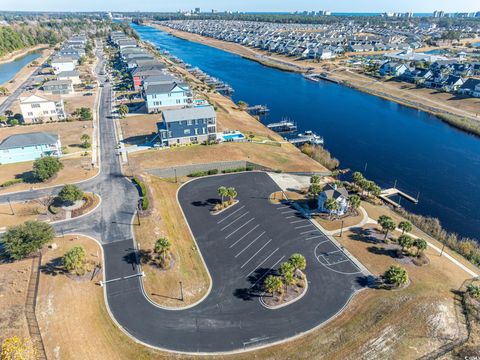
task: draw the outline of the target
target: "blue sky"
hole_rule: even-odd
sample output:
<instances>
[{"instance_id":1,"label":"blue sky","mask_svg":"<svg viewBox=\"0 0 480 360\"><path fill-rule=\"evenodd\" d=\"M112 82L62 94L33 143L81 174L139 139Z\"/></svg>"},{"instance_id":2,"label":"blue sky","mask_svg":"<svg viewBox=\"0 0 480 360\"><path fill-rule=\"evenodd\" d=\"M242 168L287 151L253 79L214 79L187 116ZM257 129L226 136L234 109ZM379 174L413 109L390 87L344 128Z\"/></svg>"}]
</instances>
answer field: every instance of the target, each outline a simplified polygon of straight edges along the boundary
<instances>
[{"instance_id":1,"label":"blue sky","mask_svg":"<svg viewBox=\"0 0 480 360\"><path fill-rule=\"evenodd\" d=\"M480 2L476 0L404 0L400 1L384 0L324 0L320 1L304 0L180 0L176 1L154 0L142 0L138 1L126 0L22 0L18 1L8 0L0 0L0 10L16 10L33 11L37 10L50 11L164 11L186 10L199 7L204 11L215 9L220 11L227 10L250 11L284 11L288 12L298 10L329 10L335 12L378 12L391 11L402 12L406 11L423 12L432 12L437 9L449 12L465 12L480 11Z\"/></svg>"}]
</instances>

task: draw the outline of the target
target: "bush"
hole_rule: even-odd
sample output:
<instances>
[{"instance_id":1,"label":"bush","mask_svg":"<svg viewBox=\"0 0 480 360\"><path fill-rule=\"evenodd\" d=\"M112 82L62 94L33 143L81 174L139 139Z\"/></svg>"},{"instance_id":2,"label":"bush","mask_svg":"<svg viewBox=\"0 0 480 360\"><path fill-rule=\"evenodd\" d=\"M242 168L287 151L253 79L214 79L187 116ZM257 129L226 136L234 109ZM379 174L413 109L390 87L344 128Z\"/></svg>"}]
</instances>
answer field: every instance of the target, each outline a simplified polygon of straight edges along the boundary
<instances>
[{"instance_id":1,"label":"bush","mask_svg":"<svg viewBox=\"0 0 480 360\"><path fill-rule=\"evenodd\" d=\"M147 195L146 185L140 180L139 179L134 177L132 180L138 187L139 185L141 196L144 197Z\"/></svg>"},{"instance_id":2,"label":"bush","mask_svg":"<svg viewBox=\"0 0 480 360\"><path fill-rule=\"evenodd\" d=\"M56 174L62 169L63 169L63 165L58 158L50 156L46 156L35 161L33 165L33 171L35 178L42 182L48 180Z\"/></svg>"},{"instance_id":3,"label":"bush","mask_svg":"<svg viewBox=\"0 0 480 360\"><path fill-rule=\"evenodd\" d=\"M306 144L301 147L301 151L308 156L321 164L327 168L327 169L332 170L338 168L339 164L339 160L331 156L329 151L320 146Z\"/></svg>"},{"instance_id":4,"label":"bush","mask_svg":"<svg viewBox=\"0 0 480 360\"><path fill-rule=\"evenodd\" d=\"M143 197L141 202L142 210L148 210L149 206L149 202L148 197Z\"/></svg>"},{"instance_id":5,"label":"bush","mask_svg":"<svg viewBox=\"0 0 480 360\"><path fill-rule=\"evenodd\" d=\"M206 176L209 174L205 171L197 171L199 172L195 172L188 175L188 177L201 177Z\"/></svg>"},{"instance_id":6,"label":"bush","mask_svg":"<svg viewBox=\"0 0 480 360\"><path fill-rule=\"evenodd\" d=\"M0 187L7 187L11 186L15 184L24 182L24 179L20 178L18 179L14 179L7 181L0 185Z\"/></svg>"},{"instance_id":7,"label":"bush","mask_svg":"<svg viewBox=\"0 0 480 360\"><path fill-rule=\"evenodd\" d=\"M207 174L210 175L214 175L218 174L219 170L217 169L210 169L212 170L208 170Z\"/></svg>"},{"instance_id":8,"label":"bush","mask_svg":"<svg viewBox=\"0 0 480 360\"><path fill-rule=\"evenodd\" d=\"M239 172L248 171L246 167L240 167L236 168L232 168L223 170L222 173L232 173Z\"/></svg>"},{"instance_id":9,"label":"bush","mask_svg":"<svg viewBox=\"0 0 480 360\"><path fill-rule=\"evenodd\" d=\"M74 272L81 276L85 273L86 257L86 253L85 249L81 246L75 246L69 250L65 253L62 259L62 263L65 269L70 272Z\"/></svg>"},{"instance_id":10,"label":"bush","mask_svg":"<svg viewBox=\"0 0 480 360\"><path fill-rule=\"evenodd\" d=\"M25 223L8 228L2 237L2 243L6 253L11 259L19 260L24 258L39 250L42 246L54 238L54 230L52 226L46 223L38 221L26 221Z\"/></svg>"},{"instance_id":11,"label":"bush","mask_svg":"<svg viewBox=\"0 0 480 360\"><path fill-rule=\"evenodd\" d=\"M74 203L74 202L82 199L84 195L84 193L80 190L78 186L73 184L66 184L59 193L58 196L61 201L67 203Z\"/></svg>"}]
</instances>

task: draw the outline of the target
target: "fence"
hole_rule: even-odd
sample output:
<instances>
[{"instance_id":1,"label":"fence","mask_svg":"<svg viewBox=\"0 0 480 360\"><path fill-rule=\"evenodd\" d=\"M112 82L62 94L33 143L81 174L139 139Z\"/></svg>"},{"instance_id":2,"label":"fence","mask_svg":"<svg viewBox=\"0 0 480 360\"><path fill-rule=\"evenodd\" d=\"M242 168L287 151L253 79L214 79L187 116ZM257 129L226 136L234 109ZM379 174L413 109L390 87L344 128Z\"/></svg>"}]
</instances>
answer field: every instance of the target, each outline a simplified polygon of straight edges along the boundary
<instances>
[{"instance_id":1,"label":"fence","mask_svg":"<svg viewBox=\"0 0 480 360\"><path fill-rule=\"evenodd\" d=\"M243 168L250 167L256 170L267 171L271 171L273 170L261 165L253 163L243 160L234 161L216 162L201 164L196 164L166 168L159 168L148 170L150 174L164 178L172 178L186 176L193 173L217 169L220 172L230 169Z\"/></svg>"},{"instance_id":2,"label":"fence","mask_svg":"<svg viewBox=\"0 0 480 360\"><path fill-rule=\"evenodd\" d=\"M42 256L39 251L38 255L34 256L32 262L32 268L29 281L25 306L25 312L29 333L33 343L37 351L37 359L43 360L47 360L44 344L42 339L35 312L36 308L36 301L38 292L40 271Z\"/></svg>"}]
</instances>

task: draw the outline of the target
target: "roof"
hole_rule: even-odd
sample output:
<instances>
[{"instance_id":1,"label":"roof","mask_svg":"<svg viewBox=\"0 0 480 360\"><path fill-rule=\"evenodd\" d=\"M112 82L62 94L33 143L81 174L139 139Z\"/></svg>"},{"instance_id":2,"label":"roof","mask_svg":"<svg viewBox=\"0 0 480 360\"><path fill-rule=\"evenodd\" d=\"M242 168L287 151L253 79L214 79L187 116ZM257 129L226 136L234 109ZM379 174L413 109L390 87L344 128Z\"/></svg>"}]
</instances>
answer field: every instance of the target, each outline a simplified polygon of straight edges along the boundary
<instances>
[{"instance_id":1,"label":"roof","mask_svg":"<svg viewBox=\"0 0 480 360\"><path fill-rule=\"evenodd\" d=\"M461 89L467 89L474 90L476 86L480 84L480 79L468 78L460 88Z\"/></svg>"},{"instance_id":2,"label":"roof","mask_svg":"<svg viewBox=\"0 0 480 360\"><path fill-rule=\"evenodd\" d=\"M184 83L170 82L171 83L166 83L149 85L145 90L145 94L147 95L158 94L163 94L171 92L174 89L178 86L179 87L184 88L188 88L188 85Z\"/></svg>"},{"instance_id":3,"label":"roof","mask_svg":"<svg viewBox=\"0 0 480 360\"><path fill-rule=\"evenodd\" d=\"M73 71L63 71L57 74L57 78L62 77L71 77L78 76L80 75L79 71L75 70L71 70Z\"/></svg>"},{"instance_id":4,"label":"roof","mask_svg":"<svg viewBox=\"0 0 480 360\"><path fill-rule=\"evenodd\" d=\"M51 63L72 63L76 60L72 57L68 56L64 56L60 57L56 57L52 59Z\"/></svg>"},{"instance_id":5,"label":"roof","mask_svg":"<svg viewBox=\"0 0 480 360\"><path fill-rule=\"evenodd\" d=\"M335 185L327 184L322 192L324 192L328 200L330 198L337 199L341 196L345 197L343 198L347 198L349 197L348 192L344 187L339 187L338 189Z\"/></svg>"},{"instance_id":6,"label":"roof","mask_svg":"<svg viewBox=\"0 0 480 360\"><path fill-rule=\"evenodd\" d=\"M152 86L154 82L155 83L157 84L164 83L169 83L178 81L174 76L167 74L165 74L161 73L163 74L158 74L147 76L143 79L144 83L151 83Z\"/></svg>"},{"instance_id":7,"label":"roof","mask_svg":"<svg viewBox=\"0 0 480 360\"><path fill-rule=\"evenodd\" d=\"M200 119L211 118L215 118L215 111L212 105L202 106L189 108L170 110L164 110L162 113L162 117L165 122L175 122L180 121Z\"/></svg>"},{"instance_id":8,"label":"roof","mask_svg":"<svg viewBox=\"0 0 480 360\"><path fill-rule=\"evenodd\" d=\"M34 132L30 133L12 135L4 139L0 144L0 150L6 149L10 149L14 148L47 144L55 144L58 140L58 135L53 133L43 132Z\"/></svg>"},{"instance_id":9,"label":"roof","mask_svg":"<svg viewBox=\"0 0 480 360\"><path fill-rule=\"evenodd\" d=\"M56 101L60 101L59 97L54 97L46 95L43 92L41 95L33 94L28 95L23 97L20 97L20 104L36 103L45 102Z\"/></svg>"},{"instance_id":10,"label":"roof","mask_svg":"<svg viewBox=\"0 0 480 360\"><path fill-rule=\"evenodd\" d=\"M71 85L72 81L70 80L50 80L52 81L48 81L43 84L43 87L62 85Z\"/></svg>"}]
</instances>

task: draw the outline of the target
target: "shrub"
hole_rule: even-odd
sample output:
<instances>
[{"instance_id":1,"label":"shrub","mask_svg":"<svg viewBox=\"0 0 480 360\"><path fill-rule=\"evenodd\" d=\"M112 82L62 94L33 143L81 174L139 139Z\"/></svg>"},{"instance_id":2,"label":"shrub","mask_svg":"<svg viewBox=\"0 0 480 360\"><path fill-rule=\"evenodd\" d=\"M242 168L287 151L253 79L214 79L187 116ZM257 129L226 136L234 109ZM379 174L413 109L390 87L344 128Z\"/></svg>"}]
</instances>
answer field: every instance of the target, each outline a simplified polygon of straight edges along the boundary
<instances>
[{"instance_id":1,"label":"shrub","mask_svg":"<svg viewBox=\"0 0 480 360\"><path fill-rule=\"evenodd\" d=\"M10 258L17 260L23 259L24 258L39 250L42 246L53 239L54 235L54 230L52 226L46 223L38 221L26 221L25 223L8 228L2 237L2 242L6 252Z\"/></svg>"},{"instance_id":2,"label":"shrub","mask_svg":"<svg viewBox=\"0 0 480 360\"><path fill-rule=\"evenodd\" d=\"M64 255L62 259L62 263L65 269L68 271L77 273L78 275L82 275L85 273L86 257L86 253L85 249L81 246L76 246L71 249L67 251Z\"/></svg>"},{"instance_id":3,"label":"shrub","mask_svg":"<svg viewBox=\"0 0 480 360\"><path fill-rule=\"evenodd\" d=\"M148 197L143 197L142 200L141 204L142 206L142 210L148 210L149 206L149 202Z\"/></svg>"},{"instance_id":4,"label":"shrub","mask_svg":"<svg viewBox=\"0 0 480 360\"><path fill-rule=\"evenodd\" d=\"M199 172L194 172L188 175L188 177L201 177L206 176L209 174L205 171L197 171Z\"/></svg>"},{"instance_id":5,"label":"shrub","mask_svg":"<svg viewBox=\"0 0 480 360\"><path fill-rule=\"evenodd\" d=\"M331 156L330 152L322 147L316 145L304 144L301 148L302 153L303 153L310 157L324 166L330 170L333 170L339 167L339 160Z\"/></svg>"},{"instance_id":6,"label":"shrub","mask_svg":"<svg viewBox=\"0 0 480 360\"><path fill-rule=\"evenodd\" d=\"M236 168L231 168L223 170L222 169L222 173L233 173L238 172L247 171L246 168L247 167L240 167Z\"/></svg>"},{"instance_id":7,"label":"shrub","mask_svg":"<svg viewBox=\"0 0 480 360\"><path fill-rule=\"evenodd\" d=\"M58 158L50 156L40 158L33 163L33 172L35 177L40 181L45 181L49 179L59 172L63 167L63 165Z\"/></svg>"},{"instance_id":8,"label":"shrub","mask_svg":"<svg viewBox=\"0 0 480 360\"><path fill-rule=\"evenodd\" d=\"M0 187L7 187L11 186L15 184L24 182L24 179L20 178L16 179L9 180L0 185Z\"/></svg>"},{"instance_id":9,"label":"shrub","mask_svg":"<svg viewBox=\"0 0 480 360\"><path fill-rule=\"evenodd\" d=\"M245 170L248 171L253 171L254 170L254 166L250 165L246 167Z\"/></svg>"},{"instance_id":10,"label":"shrub","mask_svg":"<svg viewBox=\"0 0 480 360\"><path fill-rule=\"evenodd\" d=\"M141 196L144 197L147 195L146 185L140 180L139 179L134 177L132 180L138 187L139 185Z\"/></svg>"},{"instance_id":11,"label":"shrub","mask_svg":"<svg viewBox=\"0 0 480 360\"><path fill-rule=\"evenodd\" d=\"M208 170L207 174L210 175L214 175L218 174L219 170L218 172L218 169L210 169L212 170Z\"/></svg>"},{"instance_id":12,"label":"shrub","mask_svg":"<svg viewBox=\"0 0 480 360\"><path fill-rule=\"evenodd\" d=\"M393 265L384 273L384 276L388 284L390 284L394 285L398 287L399 286L407 283L408 282L408 278L407 271L399 266Z\"/></svg>"}]
</instances>

